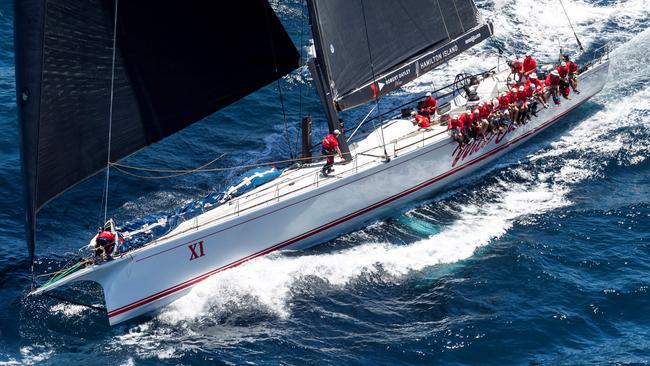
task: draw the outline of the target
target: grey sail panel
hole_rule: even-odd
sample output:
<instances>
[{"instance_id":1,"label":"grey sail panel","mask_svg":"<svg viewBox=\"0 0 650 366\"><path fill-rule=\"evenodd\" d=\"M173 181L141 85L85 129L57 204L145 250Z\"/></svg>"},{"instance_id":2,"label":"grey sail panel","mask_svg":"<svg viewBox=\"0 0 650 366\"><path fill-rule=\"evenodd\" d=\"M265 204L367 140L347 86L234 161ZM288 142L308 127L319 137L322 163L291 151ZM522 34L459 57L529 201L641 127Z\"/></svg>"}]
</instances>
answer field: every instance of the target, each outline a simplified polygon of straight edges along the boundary
<instances>
[{"instance_id":1,"label":"grey sail panel","mask_svg":"<svg viewBox=\"0 0 650 366\"><path fill-rule=\"evenodd\" d=\"M321 50L323 67L327 75L335 102L339 102L346 95L382 75L426 52L430 52L447 44L482 25L482 20L473 0L310 0L311 17L317 24L318 35L315 39L316 48Z\"/></svg>"},{"instance_id":2,"label":"grey sail panel","mask_svg":"<svg viewBox=\"0 0 650 366\"><path fill-rule=\"evenodd\" d=\"M299 67L299 54L266 0L252 0L244 2L121 0L118 7L114 97L110 161L115 161L178 131L289 73ZM47 202L80 181L105 168L108 152L109 114L115 0L15 0L15 18L16 78L22 140L22 158L25 180L30 254L33 254L33 219L35 212Z\"/></svg>"},{"instance_id":3,"label":"grey sail panel","mask_svg":"<svg viewBox=\"0 0 650 366\"><path fill-rule=\"evenodd\" d=\"M380 95L389 93L399 88L405 84L432 70L438 66L473 46L490 37L493 33L492 25L487 23L470 30L459 37L446 43L441 46L437 46L420 54L416 57L401 64L391 69L385 74L377 75L375 79L344 95L339 97L336 102L336 106L341 110L349 109L364 104Z\"/></svg>"}]
</instances>

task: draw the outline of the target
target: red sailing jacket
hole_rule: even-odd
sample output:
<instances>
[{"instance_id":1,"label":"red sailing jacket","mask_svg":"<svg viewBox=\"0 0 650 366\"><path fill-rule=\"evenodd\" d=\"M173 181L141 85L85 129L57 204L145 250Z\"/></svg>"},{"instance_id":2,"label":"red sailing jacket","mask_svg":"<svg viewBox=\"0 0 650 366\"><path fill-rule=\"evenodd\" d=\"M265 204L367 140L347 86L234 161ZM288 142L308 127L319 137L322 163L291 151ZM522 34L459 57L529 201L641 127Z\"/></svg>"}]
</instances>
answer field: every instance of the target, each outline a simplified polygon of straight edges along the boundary
<instances>
[{"instance_id":1,"label":"red sailing jacket","mask_svg":"<svg viewBox=\"0 0 650 366\"><path fill-rule=\"evenodd\" d=\"M569 73L577 73L578 69L578 67L577 63L573 62L574 61L571 61L567 62Z\"/></svg>"},{"instance_id":2,"label":"red sailing jacket","mask_svg":"<svg viewBox=\"0 0 650 366\"><path fill-rule=\"evenodd\" d=\"M483 107L480 110L480 117L483 118L488 118L492 110L491 103L485 103Z\"/></svg>"},{"instance_id":3,"label":"red sailing jacket","mask_svg":"<svg viewBox=\"0 0 650 366\"><path fill-rule=\"evenodd\" d=\"M330 134L326 135L322 142L323 148L327 149L328 150L332 150L336 148L339 144L337 139L335 135L333 134Z\"/></svg>"},{"instance_id":4,"label":"red sailing jacket","mask_svg":"<svg viewBox=\"0 0 650 366\"><path fill-rule=\"evenodd\" d=\"M422 104L424 108L428 109L430 113L433 113L435 111L437 104L437 100L431 96L424 98L423 104Z\"/></svg>"},{"instance_id":5,"label":"red sailing jacket","mask_svg":"<svg viewBox=\"0 0 650 366\"><path fill-rule=\"evenodd\" d=\"M471 122L472 122L469 116L465 113L458 118L458 122L459 122L461 126L467 129L471 128Z\"/></svg>"},{"instance_id":6,"label":"red sailing jacket","mask_svg":"<svg viewBox=\"0 0 650 366\"><path fill-rule=\"evenodd\" d=\"M459 120L458 119L450 118L448 122L448 130L457 129L462 129L463 127Z\"/></svg>"},{"instance_id":7,"label":"red sailing jacket","mask_svg":"<svg viewBox=\"0 0 650 366\"><path fill-rule=\"evenodd\" d=\"M555 86L559 85L560 81L560 76L556 76L552 74L550 74L546 77L545 81L545 85L550 86Z\"/></svg>"},{"instance_id":8,"label":"red sailing jacket","mask_svg":"<svg viewBox=\"0 0 650 366\"><path fill-rule=\"evenodd\" d=\"M569 69L567 66L563 67L561 66L556 67L556 69L559 73L561 78L565 78L567 75L569 71Z\"/></svg>"},{"instance_id":9,"label":"red sailing jacket","mask_svg":"<svg viewBox=\"0 0 650 366\"><path fill-rule=\"evenodd\" d=\"M524 73L533 72L536 70L536 62L535 60L532 56L528 58L524 58L523 65L523 69Z\"/></svg>"},{"instance_id":10,"label":"red sailing jacket","mask_svg":"<svg viewBox=\"0 0 650 366\"><path fill-rule=\"evenodd\" d=\"M520 61L516 59L512 62L511 71L514 73L519 73L523 72L523 66L521 62L518 62Z\"/></svg>"},{"instance_id":11,"label":"red sailing jacket","mask_svg":"<svg viewBox=\"0 0 650 366\"><path fill-rule=\"evenodd\" d=\"M480 115L480 111L479 110L479 115L477 115L472 112L472 113L470 117L470 125L477 124L478 126L478 123L481 119Z\"/></svg>"},{"instance_id":12,"label":"red sailing jacket","mask_svg":"<svg viewBox=\"0 0 650 366\"><path fill-rule=\"evenodd\" d=\"M415 119L415 120L421 128L428 128L430 127L430 123L428 118L425 116L420 114L416 114Z\"/></svg>"},{"instance_id":13,"label":"red sailing jacket","mask_svg":"<svg viewBox=\"0 0 650 366\"><path fill-rule=\"evenodd\" d=\"M109 243L113 243L115 240L115 234L109 231L101 231L97 236L96 240L100 239L101 238L107 239L109 242ZM124 242L124 238L120 237L119 238L120 243Z\"/></svg>"},{"instance_id":14,"label":"red sailing jacket","mask_svg":"<svg viewBox=\"0 0 650 366\"><path fill-rule=\"evenodd\" d=\"M542 81L538 79L531 79L529 78L526 83L525 86L528 90L529 89L531 84L542 87L544 86Z\"/></svg>"},{"instance_id":15,"label":"red sailing jacket","mask_svg":"<svg viewBox=\"0 0 650 366\"><path fill-rule=\"evenodd\" d=\"M510 103L510 99L507 94L504 96L499 96L498 98L499 104L499 108L501 109L507 109Z\"/></svg>"}]
</instances>

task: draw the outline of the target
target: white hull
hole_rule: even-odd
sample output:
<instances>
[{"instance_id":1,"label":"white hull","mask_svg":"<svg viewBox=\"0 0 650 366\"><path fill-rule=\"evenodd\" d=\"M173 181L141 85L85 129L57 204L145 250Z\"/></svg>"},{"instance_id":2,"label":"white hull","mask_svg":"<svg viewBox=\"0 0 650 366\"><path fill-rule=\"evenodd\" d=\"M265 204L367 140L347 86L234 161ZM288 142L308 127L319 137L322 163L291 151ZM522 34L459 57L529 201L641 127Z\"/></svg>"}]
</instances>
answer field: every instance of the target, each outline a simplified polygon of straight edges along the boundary
<instances>
[{"instance_id":1,"label":"white hull","mask_svg":"<svg viewBox=\"0 0 650 366\"><path fill-rule=\"evenodd\" d=\"M363 223L407 203L419 200L478 169L529 139L590 98L601 90L607 77L608 61L596 65L580 76L581 95L572 94L572 100L563 100L560 106L541 110L537 117L522 127L491 137L488 142L476 142L461 150L446 134L437 134L440 130L424 133L411 133L412 137L394 143L390 136L404 134L404 129L412 128L409 121L397 120L389 123L385 130L390 162L383 162L375 156L359 155L354 163L336 166L337 177L318 178L319 165L295 170L241 197L185 223L164 238L112 261L84 269L38 291L46 291L62 284L83 280L96 281L103 286L110 324L116 324L165 305L187 292L193 285L221 271L241 264L251 259L277 250L305 248L358 227ZM353 146L355 155L363 148L363 141ZM372 134L364 141L377 143ZM381 155L382 149L369 154Z\"/></svg>"}]
</instances>

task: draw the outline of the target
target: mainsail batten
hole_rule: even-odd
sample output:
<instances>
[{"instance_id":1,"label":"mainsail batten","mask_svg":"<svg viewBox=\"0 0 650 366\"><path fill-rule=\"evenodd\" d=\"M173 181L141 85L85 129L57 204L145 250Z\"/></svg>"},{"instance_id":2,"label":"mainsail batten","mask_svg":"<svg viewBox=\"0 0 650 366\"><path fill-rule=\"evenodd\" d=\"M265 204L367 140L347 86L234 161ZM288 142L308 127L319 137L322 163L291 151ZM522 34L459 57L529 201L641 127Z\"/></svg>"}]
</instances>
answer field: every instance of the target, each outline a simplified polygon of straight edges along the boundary
<instances>
[{"instance_id":1,"label":"mainsail batten","mask_svg":"<svg viewBox=\"0 0 650 366\"><path fill-rule=\"evenodd\" d=\"M17 96L22 139L22 158L26 189L28 248L32 259L34 250L34 216L43 205L64 191L106 167L114 22L117 15L117 46L115 64L115 88L110 161L115 161L181 130L195 122L257 90L299 67L299 54L267 0L255 0L243 2L165 1L144 0L135 2L121 0L116 16L114 0L16 0L14 6Z\"/></svg>"}]
</instances>

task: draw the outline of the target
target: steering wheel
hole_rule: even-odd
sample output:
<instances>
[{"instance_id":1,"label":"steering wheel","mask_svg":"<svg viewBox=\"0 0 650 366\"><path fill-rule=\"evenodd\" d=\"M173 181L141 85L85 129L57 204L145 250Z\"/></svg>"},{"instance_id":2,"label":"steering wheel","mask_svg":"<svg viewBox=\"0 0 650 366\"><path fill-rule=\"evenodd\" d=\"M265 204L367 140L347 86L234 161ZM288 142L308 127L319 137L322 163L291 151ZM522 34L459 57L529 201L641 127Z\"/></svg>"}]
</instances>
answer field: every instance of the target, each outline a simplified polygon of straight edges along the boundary
<instances>
[{"instance_id":1,"label":"steering wheel","mask_svg":"<svg viewBox=\"0 0 650 366\"><path fill-rule=\"evenodd\" d=\"M467 93L467 89L465 87L470 85L471 81L472 75L467 73L459 73L461 74L457 74L454 80L453 88L455 93L456 90L462 90L460 95L466 94L463 97L468 98L469 97Z\"/></svg>"}]
</instances>

